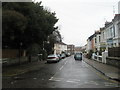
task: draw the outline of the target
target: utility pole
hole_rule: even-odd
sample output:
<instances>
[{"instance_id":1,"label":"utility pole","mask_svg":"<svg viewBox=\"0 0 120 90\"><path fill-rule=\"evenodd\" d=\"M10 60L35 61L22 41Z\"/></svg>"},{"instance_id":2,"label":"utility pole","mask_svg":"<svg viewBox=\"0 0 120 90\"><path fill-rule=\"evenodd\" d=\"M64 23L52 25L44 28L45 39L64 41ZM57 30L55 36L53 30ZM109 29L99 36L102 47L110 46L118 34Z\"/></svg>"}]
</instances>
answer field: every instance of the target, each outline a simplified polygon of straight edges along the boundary
<instances>
[{"instance_id":1,"label":"utility pole","mask_svg":"<svg viewBox=\"0 0 120 90\"><path fill-rule=\"evenodd\" d=\"M19 53L19 65L21 62L20 60L21 56L21 52L22 42L20 42Z\"/></svg>"}]
</instances>

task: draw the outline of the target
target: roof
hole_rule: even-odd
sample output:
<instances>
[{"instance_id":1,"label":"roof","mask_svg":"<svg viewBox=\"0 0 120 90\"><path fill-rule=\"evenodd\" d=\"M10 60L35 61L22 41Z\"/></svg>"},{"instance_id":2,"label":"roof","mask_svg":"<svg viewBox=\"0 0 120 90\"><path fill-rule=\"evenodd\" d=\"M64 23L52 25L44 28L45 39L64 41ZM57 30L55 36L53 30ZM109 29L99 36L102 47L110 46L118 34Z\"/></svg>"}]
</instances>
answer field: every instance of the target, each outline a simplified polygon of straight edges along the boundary
<instances>
[{"instance_id":1,"label":"roof","mask_svg":"<svg viewBox=\"0 0 120 90\"><path fill-rule=\"evenodd\" d=\"M92 38L96 35L94 34L92 35L87 39L92 40Z\"/></svg>"},{"instance_id":2,"label":"roof","mask_svg":"<svg viewBox=\"0 0 120 90\"><path fill-rule=\"evenodd\" d=\"M120 14L115 14L115 16L113 20L113 22L119 20L120 20Z\"/></svg>"},{"instance_id":3,"label":"roof","mask_svg":"<svg viewBox=\"0 0 120 90\"><path fill-rule=\"evenodd\" d=\"M55 44L67 45L68 44L66 44L62 42L56 42Z\"/></svg>"},{"instance_id":4,"label":"roof","mask_svg":"<svg viewBox=\"0 0 120 90\"><path fill-rule=\"evenodd\" d=\"M114 23L111 22L105 22L105 27L108 27Z\"/></svg>"}]
</instances>

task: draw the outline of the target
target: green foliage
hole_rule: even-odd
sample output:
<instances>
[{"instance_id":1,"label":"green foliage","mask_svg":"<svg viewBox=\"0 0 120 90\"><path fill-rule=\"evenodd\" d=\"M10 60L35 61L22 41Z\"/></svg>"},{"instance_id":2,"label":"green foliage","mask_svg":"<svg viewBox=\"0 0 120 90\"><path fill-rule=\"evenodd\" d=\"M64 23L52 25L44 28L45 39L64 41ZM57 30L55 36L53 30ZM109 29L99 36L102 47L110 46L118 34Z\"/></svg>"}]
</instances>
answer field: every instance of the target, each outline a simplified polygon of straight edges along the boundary
<instances>
[{"instance_id":1,"label":"green foliage","mask_svg":"<svg viewBox=\"0 0 120 90\"><path fill-rule=\"evenodd\" d=\"M36 55L42 52L42 51L41 47L37 44L35 43L31 45L27 48L27 55L36 56L38 56Z\"/></svg>"},{"instance_id":2,"label":"green foliage","mask_svg":"<svg viewBox=\"0 0 120 90\"><path fill-rule=\"evenodd\" d=\"M53 33L54 30L55 32L58 27L55 27L55 25L58 21L58 20L55 15L55 12L50 12L49 10L45 10L41 4L41 2L34 3L32 2L20 2L22 3L16 2L4 2L2 5L3 12L2 14L3 18L2 22L3 20L3 47L4 49L6 45L7 46L10 48L19 48L20 46L21 41L22 43L22 48L26 49L34 43L38 44L41 47L43 47L43 41L47 41L49 36ZM49 47L47 51L50 50L51 52L53 47L54 41L54 39L53 38L50 42L51 46Z\"/></svg>"},{"instance_id":3,"label":"green foliage","mask_svg":"<svg viewBox=\"0 0 120 90\"><path fill-rule=\"evenodd\" d=\"M14 11L9 10L5 10L4 12L3 10L3 18L2 16L3 20L2 24L3 26L2 36L3 46L5 46L6 45L12 48L16 48L19 47L21 40L22 42L22 37L21 37L24 32L24 31L26 27L27 21L26 17L24 17L21 13Z\"/></svg>"},{"instance_id":4,"label":"green foliage","mask_svg":"<svg viewBox=\"0 0 120 90\"><path fill-rule=\"evenodd\" d=\"M90 50L86 57L89 59L91 59L93 51L94 50Z\"/></svg>"}]
</instances>

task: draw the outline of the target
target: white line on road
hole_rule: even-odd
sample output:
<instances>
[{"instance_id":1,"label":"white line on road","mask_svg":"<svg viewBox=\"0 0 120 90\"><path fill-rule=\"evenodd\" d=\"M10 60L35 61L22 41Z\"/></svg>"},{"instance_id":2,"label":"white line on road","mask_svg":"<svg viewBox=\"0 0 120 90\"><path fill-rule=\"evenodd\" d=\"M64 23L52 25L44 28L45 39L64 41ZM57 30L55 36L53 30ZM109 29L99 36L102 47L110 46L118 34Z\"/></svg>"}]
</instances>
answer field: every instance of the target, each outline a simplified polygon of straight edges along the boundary
<instances>
[{"instance_id":1,"label":"white line on road","mask_svg":"<svg viewBox=\"0 0 120 90\"><path fill-rule=\"evenodd\" d=\"M52 80L55 81L62 81L60 80Z\"/></svg>"},{"instance_id":2,"label":"white line on road","mask_svg":"<svg viewBox=\"0 0 120 90\"><path fill-rule=\"evenodd\" d=\"M48 80L52 80L54 78L52 77Z\"/></svg>"},{"instance_id":3,"label":"white line on road","mask_svg":"<svg viewBox=\"0 0 120 90\"><path fill-rule=\"evenodd\" d=\"M62 67L58 70L62 70L63 66Z\"/></svg>"},{"instance_id":4,"label":"white line on road","mask_svg":"<svg viewBox=\"0 0 120 90\"><path fill-rule=\"evenodd\" d=\"M68 61L67 60L64 64L59 70L63 70L62 69L65 64L67 64Z\"/></svg>"},{"instance_id":5,"label":"white line on road","mask_svg":"<svg viewBox=\"0 0 120 90\"><path fill-rule=\"evenodd\" d=\"M75 81L80 82L82 80L74 79L69 79L69 81Z\"/></svg>"},{"instance_id":6,"label":"white line on road","mask_svg":"<svg viewBox=\"0 0 120 90\"><path fill-rule=\"evenodd\" d=\"M79 83L78 82L68 80L68 81L65 82L75 83Z\"/></svg>"},{"instance_id":7,"label":"white line on road","mask_svg":"<svg viewBox=\"0 0 120 90\"><path fill-rule=\"evenodd\" d=\"M66 65L68 61L66 61L65 63Z\"/></svg>"}]
</instances>

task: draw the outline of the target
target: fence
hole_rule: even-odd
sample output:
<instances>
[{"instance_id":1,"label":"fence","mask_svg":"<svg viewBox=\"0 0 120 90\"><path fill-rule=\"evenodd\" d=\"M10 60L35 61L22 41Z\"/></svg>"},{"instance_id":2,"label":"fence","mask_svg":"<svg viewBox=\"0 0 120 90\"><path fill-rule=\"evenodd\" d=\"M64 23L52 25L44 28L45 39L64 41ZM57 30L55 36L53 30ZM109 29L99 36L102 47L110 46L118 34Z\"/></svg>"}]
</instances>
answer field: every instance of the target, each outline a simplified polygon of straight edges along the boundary
<instances>
[{"instance_id":1,"label":"fence","mask_svg":"<svg viewBox=\"0 0 120 90\"><path fill-rule=\"evenodd\" d=\"M22 57L18 58L5 58L1 59L2 63L1 61L3 67L4 66L16 65L28 62L28 58L26 57Z\"/></svg>"},{"instance_id":2,"label":"fence","mask_svg":"<svg viewBox=\"0 0 120 90\"><path fill-rule=\"evenodd\" d=\"M112 48L108 48L108 57L120 57L120 47L114 47Z\"/></svg>"},{"instance_id":3,"label":"fence","mask_svg":"<svg viewBox=\"0 0 120 90\"><path fill-rule=\"evenodd\" d=\"M102 62L102 56L94 54L92 55L92 59L93 59L97 61Z\"/></svg>"},{"instance_id":4,"label":"fence","mask_svg":"<svg viewBox=\"0 0 120 90\"><path fill-rule=\"evenodd\" d=\"M114 57L112 56L108 57L108 52L106 51L107 52L103 52L102 55L103 56L101 56L94 54L92 55L92 59L97 61L100 62L110 65L114 66L118 68L120 68L120 57ZM113 55L115 55L114 53Z\"/></svg>"},{"instance_id":5,"label":"fence","mask_svg":"<svg viewBox=\"0 0 120 90\"><path fill-rule=\"evenodd\" d=\"M31 56L31 60L29 60L29 59L26 55L26 54L24 50L21 50L21 51L17 49L3 49L2 52L2 59L0 59L0 63L2 63L2 66L7 66L20 64L28 62L32 62L40 60L39 59L37 55L35 56Z\"/></svg>"}]
</instances>

